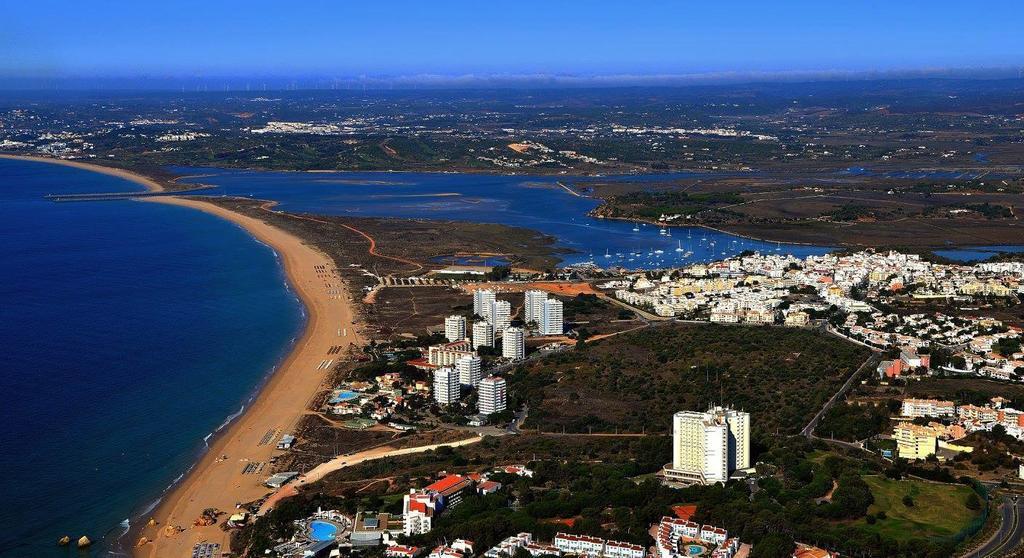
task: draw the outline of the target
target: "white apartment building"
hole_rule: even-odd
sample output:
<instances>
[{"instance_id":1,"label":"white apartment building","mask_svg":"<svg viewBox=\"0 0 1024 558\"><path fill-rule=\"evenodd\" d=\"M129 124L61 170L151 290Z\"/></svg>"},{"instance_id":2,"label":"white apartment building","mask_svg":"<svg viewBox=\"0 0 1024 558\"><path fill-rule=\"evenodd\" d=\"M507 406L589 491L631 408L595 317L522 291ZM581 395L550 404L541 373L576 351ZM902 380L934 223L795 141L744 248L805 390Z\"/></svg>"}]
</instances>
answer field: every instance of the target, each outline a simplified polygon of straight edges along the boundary
<instances>
[{"instance_id":1,"label":"white apartment building","mask_svg":"<svg viewBox=\"0 0 1024 558\"><path fill-rule=\"evenodd\" d=\"M492 306L496 299L496 295L494 291L485 289L480 289L473 292L473 310L475 314L486 320L491 320L491 315Z\"/></svg>"},{"instance_id":2,"label":"white apartment building","mask_svg":"<svg viewBox=\"0 0 1024 558\"><path fill-rule=\"evenodd\" d=\"M514 327L509 327L504 330L502 338L502 357L515 361L521 360L525 358L525 333L522 329Z\"/></svg>"},{"instance_id":3,"label":"white apartment building","mask_svg":"<svg viewBox=\"0 0 1024 558\"><path fill-rule=\"evenodd\" d=\"M681 411L673 416L673 458L671 467L664 470L667 480L689 484L703 484L724 483L735 470L750 468L750 417L747 413L723 407L714 407L705 412Z\"/></svg>"},{"instance_id":4,"label":"white apartment building","mask_svg":"<svg viewBox=\"0 0 1024 558\"><path fill-rule=\"evenodd\" d=\"M467 356L460 359L455 363L455 368L458 373L459 383L462 385L475 387L480 383L482 376L482 359L478 356Z\"/></svg>"},{"instance_id":5,"label":"white apartment building","mask_svg":"<svg viewBox=\"0 0 1024 558\"><path fill-rule=\"evenodd\" d=\"M563 552L571 554L584 554L592 556L600 556L604 548L604 539L589 536L563 533L557 533L553 542L554 546Z\"/></svg>"},{"instance_id":6,"label":"white apartment building","mask_svg":"<svg viewBox=\"0 0 1024 558\"><path fill-rule=\"evenodd\" d=\"M539 290L527 290L524 295L524 314L523 318L524 322L528 324L532 322L540 324L542 318L544 301L548 299L546 292Z\"/></svg>"},{"instance_id":7,"label":"white apartment building","mask_svg":"<svg viewBox=\"0 0 1024 558\"><path fill-rule=\"evenodd\" d=\"M479 320L473 323L472 332L472 346L474 350L478 350L482 346L494 347L494 329L492 324L485 320Z\"/></svg>"},{"instance_id":8,"label":"white apartment building","mask_svg":"<svg viewBox=\"0 0 1024 558\"><path fill-rule=\"evenodd\" d=\"M509 326L511 322L511 304L506 301L497 300L492 303L491 308L491 314L490 321L495 332L501 332Z\"/></svg>"},{"instance_id":9,"label":"white apartment building","mask_svg":"<svg viewBox=\"0 0 1024 558\"><path fill-rule=\"evenodd\" d=\"M956 415L956 407L954 402L948 401L929 399L911 399L902 400L902 415L908 417L916 418L925 417L952 417Z\"/></svg>"},{"instance_id":10,"label":"white apartment building","mask_svg":"<svg viewBox=\"0 0 1024 558\"><path fill-rule=\"evenodd\" d=\"M620 541L608 540L605 545L604 554L604 558L644 558L646 554L645 548L640 545Z\"/></svg>"},{"instance_id":11,"label":"white apartment building","mask_svg":"<svg viewBox=\"0 0 1024 558\"><path fill-rule=\"evenodd\" d=\"M478 407L481 414L488 415L504 411L507 404L507 391L506 382L503 377L495 376L490 376L480 381L478 387Z\"/></svg>"},{"instance_id":12,"label":"white apartment building","mask_svg":"<svg viewBox=\"0 0 1024 558\"><path fill-rule=\"evenodd\" d=\"M460 391L459 374L453 367L442 367L434 371L433 395L436 402L441 405L450 405L458 402L460 397Z\"/></svg>"},{"instance_id":13,"label":"white apartment building","mask_svg":"<svg viewBox=\"0 0 1024 558\"><path fill-rule=\"evenodd\" d=\"M445 336L449 342L461 341L467 338L467 322L466 318L462 316L453 315L447 317L445 320Z\"/></svg>"},{"instance_id":14,"label":"white apartment building","mask_svg":"<svg viewBox=\"0 0 1024 558\"><path fill-rule=\"evenodd\" d=\"M560 300L554 299L546 299L543 304L543 309L540 324L540 335L562 335L564 331L563 312L563 304Z\"/></svg>"}]
</instances>

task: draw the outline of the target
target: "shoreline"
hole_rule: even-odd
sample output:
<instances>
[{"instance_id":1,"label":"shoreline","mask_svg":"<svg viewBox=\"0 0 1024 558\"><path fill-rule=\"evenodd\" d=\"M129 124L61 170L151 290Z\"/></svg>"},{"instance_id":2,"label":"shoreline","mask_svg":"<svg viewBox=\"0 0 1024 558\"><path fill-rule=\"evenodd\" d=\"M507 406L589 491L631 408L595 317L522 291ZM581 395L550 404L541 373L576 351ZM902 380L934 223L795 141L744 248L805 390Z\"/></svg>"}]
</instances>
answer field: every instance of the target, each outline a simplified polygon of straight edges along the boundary
<instances>
[{"instance_id":1,"label":"shoreline","mask_svg":"<svg viewBox=\"0 0 1024 558\"><path fill-rule=\"evenodd\" d=\"M265 382L252 402L243 413L209 441L207 451L180 480L171 487L150 515L157 523L156 527L147 527L142 521L130 530L128 544L135 545L139 537L146 537L150 543L131 549L133 557L188 556L195 541L219 542L225 551L229 546L230 534L221 530L219 525L193 528L192 523L206 507L231 512L236 503L252 501L270 492L262 483L268 475L243 475L245 463L266 462L277 453L276 442L280 436L291 432L306 411L308 402L321 390L325 374L316 369L331 346L357 344L355 303L346 299L331 300L324 287L326 280L341 282L336 276L328 279L314 270L314 266L326 266L329 271L336 268L328 256L305 244L301 239L259 220L195 199L167 197L148 199L144 201L191 208L219 217L240 226L257 240L269 246L277 253L291 288L302 302L306 316L305 328L288 355ZM271 443L260 444L267 432L274 432ZM185 529L170 536L165 531L168 527ZM338 326L347 331L345 337L338 337L335 332Z\"/></svg>"},{"instance_id":2,"label":"shoreline","mask_svg":"<svg viewBox=\"0 0 1024 558\"><path fill-rule=\"evenodd\" d=\"M121 178L142 186L149 192L164 192L168 190L156 180L128 170L101 165L96 163L31 155L0 154L0 159L19 160L53 164L71 167L116 177Z\"/></svg>"},{"instance_id":3,"label":"shoreline","mask_svg":"<svg viewBox=\"0 0 1024 558\"><path fill-rule=\"evenodd\" d=\"M167 196L143 198L139 201L173 205L205 212L242 228L256 240L274 250L289 286L302 304L305 320L304 328L287 355L263 380L241 414L210 435L205 453L170 484L147 515L157 521L157 527L147 527L147 517L139 517L122 538L127 541L123 550L137 557L189 556L196 541L219 542L224 550L229 549L230 533L221 530L219 524L208 527L193 527L192 523L204 509L213 507L230 513L236 503L254 501L271 491L261 484L269 474L243 475L244 463L268 462L277 453L276 442L283 434L291 433L306 411L309 401L319 393L328 374L317 368L332 346L361 345L357 324L356 302L347 296L338 297L326 291L343 286L333 259L295 236L256 218L243 215L196 198ZM154 192L166 191L157 181L131 171L82 162L34 156L0 155L0 158L58 164L123 178ZM165 537L167 526L180 526L184 530ZM134 547L136 541L144 535L151 542L141 547ZM260 443L272 431L271 443ZM344 336L336 335L339 330L345 330Z\"/></svg>"}]
</instances>

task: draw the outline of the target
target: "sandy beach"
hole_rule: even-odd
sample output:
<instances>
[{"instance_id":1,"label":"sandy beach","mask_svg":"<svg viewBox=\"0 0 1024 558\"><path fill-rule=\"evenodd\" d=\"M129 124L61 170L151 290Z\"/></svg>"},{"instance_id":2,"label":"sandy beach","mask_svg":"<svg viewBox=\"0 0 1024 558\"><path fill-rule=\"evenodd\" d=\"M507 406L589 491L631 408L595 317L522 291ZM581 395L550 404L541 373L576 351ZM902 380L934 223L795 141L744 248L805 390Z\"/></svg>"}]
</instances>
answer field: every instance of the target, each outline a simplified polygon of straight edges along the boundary
<instances>
[{"instance_id":1,"label":"sandy beach","mask_svg":"<svg viewBox=\"0 0 1024 558\"><path fill-rule=\"evenodd\" d=\"M310 400L321 388L327 372L317 369L333 346L359 344L355 331L355 313L351 301L331 298L327 291L340 285L333 263L327 256L294 236L254 218L244 216L196 199L165 197L146 201L183 206L207 212L240 225L256 238L270 246L279 254L290 284L306 306L307 320L305 330L292 352L272 376L250 408L214 440L208 452L185 478L168 493L152 515L159 525L144 528L140 535L153 541L135 550L135 556L156 557L188 556L195 542L220 542L224 549L228 549L229 535L218 526L193 527L193 521L208 507L231 513L237 503L258 499L269 491L261 484L269 475L269 460L277 452L275 445L280 436L291 432L305 411ZM261 474L244 474L244 468L251 463L268 463ZM182 527L184 531L167 536L169 528Z\"/></svg>"},{"instance_id":2,"label":"sandy beach","mask_svg":"<svg viewBox=\"0 0 1024 558\"><path fill-rule=\"evenodd\" d=\"M77 168L121 178L141 185L149 191L156 192L164 191L165 189L161 184L154 180L144 176L126 170L114 168L88 162L29 155L20 155L0 154L0 158L32 161L55 164Z\"/></svg>"}]
</instances>

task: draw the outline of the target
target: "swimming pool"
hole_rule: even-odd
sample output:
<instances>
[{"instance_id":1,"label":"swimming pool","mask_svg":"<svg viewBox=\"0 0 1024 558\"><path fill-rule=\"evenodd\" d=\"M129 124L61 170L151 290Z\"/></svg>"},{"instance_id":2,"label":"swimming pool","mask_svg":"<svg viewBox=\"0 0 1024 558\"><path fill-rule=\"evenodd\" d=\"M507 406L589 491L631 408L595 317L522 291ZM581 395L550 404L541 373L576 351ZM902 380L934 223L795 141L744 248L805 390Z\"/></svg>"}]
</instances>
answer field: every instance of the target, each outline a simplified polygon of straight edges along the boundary
<instances>
[{"instance_id":1,"label":"swimming pool","mask_svg":"<svg viewBox=\"0 0 1024 558\"><path fill-rule=\"evenodd\" d=\"M691 556L700 556L706 552L705 548L699 545L691 544L686 546L686 555Z\"/></svg>"},{"instance_id":2,"label":"swimming pool","mask_svg":"<svg viewBox=\"0 0 1024 558\"><path fill-rule=\"evenodd\" d=\"M338 530L338 526L330 522L317 520L310 523L310 538L315 541L322 541L333 540Z\"/></svg>"},{"instance_id":3,"label":"swimming pool","mask_svg":"<svg viewBox=\"0 0 1024 558\"><path fill-rule=\"evenodd\" d=\"M328 403L333 404L350 401L358 398L359 394L355 392L349 391L342 391L333 397Z\"/></svg>"}]
</instances>

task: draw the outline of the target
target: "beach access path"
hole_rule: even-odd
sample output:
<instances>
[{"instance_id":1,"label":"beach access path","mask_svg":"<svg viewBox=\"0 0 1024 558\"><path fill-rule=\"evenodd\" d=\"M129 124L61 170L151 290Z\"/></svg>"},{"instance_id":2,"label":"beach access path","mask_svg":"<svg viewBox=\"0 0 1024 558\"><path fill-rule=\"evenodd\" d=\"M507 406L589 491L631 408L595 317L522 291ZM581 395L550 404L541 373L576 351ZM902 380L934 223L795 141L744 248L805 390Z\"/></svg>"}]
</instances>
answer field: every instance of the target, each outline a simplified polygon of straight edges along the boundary
<instances>
[{"instance_id":1,"label":"beach access path","mask_svg":"<svg viewBox=\"0 0 1024 558\"><path fill-rule=\"evenodd\" d=\"M325 254L292 235L255 218L241 215L198 199L172 197L148 198L146 203L163 203L192 208L226 219L242 227L257 239L273 248L279 256L290 285L305 305L307 317L305 330L290 354L271 377L250 407L211 442L210 449L185 478L168 493L152 515L158 525L143 528L137 537L146 537L150 542L135 549L135 557L178 557L190 555L194 544L200 542L220 543L223 550L229 548L229 534L219 526L196 527L192 524L208 507L231 513L237 504L262 498L269 490L262 484L269 475L269 460L277 453L276 444L281 435L291 433L312 399L321 389L330 371L319 368L333 346L359 344L354 303L348 297L332 298L330 291L337 290L341 282L334 262ZM251 464L267 464L254 473Z\"/></svg>"}]
</instances>

